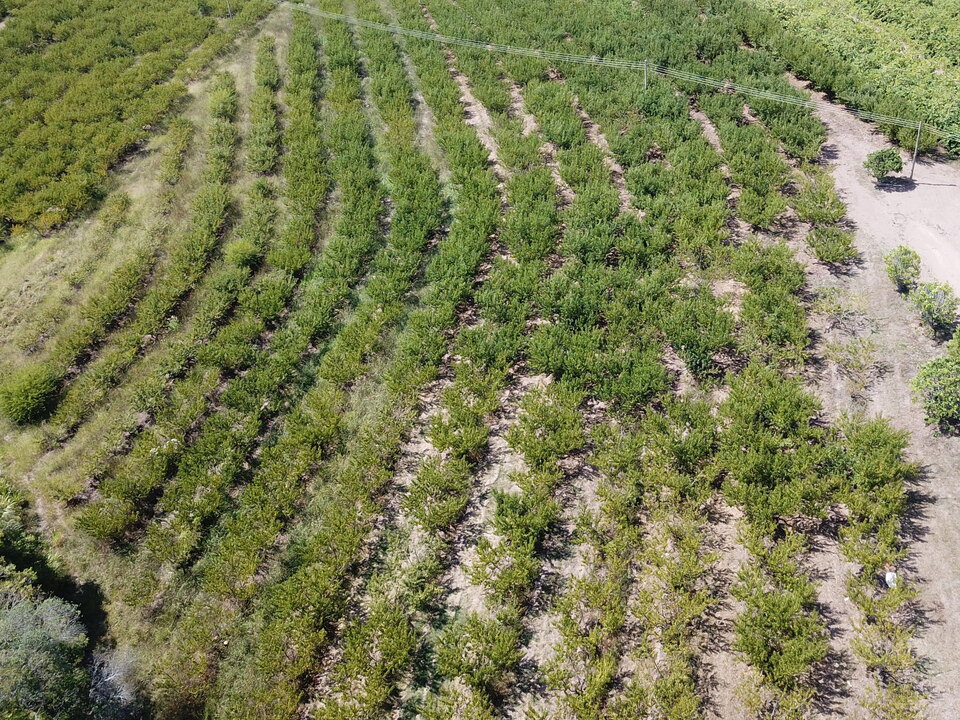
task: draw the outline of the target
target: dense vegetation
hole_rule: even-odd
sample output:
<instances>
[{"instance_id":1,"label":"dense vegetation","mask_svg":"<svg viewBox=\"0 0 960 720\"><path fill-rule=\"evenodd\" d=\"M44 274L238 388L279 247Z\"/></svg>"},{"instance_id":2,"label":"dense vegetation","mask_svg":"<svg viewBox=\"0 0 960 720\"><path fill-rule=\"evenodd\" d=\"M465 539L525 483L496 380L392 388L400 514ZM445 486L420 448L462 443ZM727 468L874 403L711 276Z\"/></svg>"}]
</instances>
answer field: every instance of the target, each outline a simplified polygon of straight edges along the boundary
<instances>
[{"instance_id":1,"label":"dense vegetation","mask_svg":"<svg viewBox=\"0 0 960 720\"><path fill-rule=\"evenodd\" d=\"M954 135L949 144L955 150L960 144L960 101L955 90L960 79L960 61L956 12L945 0L916 4L903 0L839 0L819 1L754 0L759 7L772 9L790 32L783 35L802 34L811 39L822 52L833 57L835 63L855 68L862 83L883 99L876 110L891 115L923 120Z\"/></svg>"},{"instance_id":2,"label":"dense vegetation","mask_svg":"<svg viewBox=\"0 0 960 720\"><path fill-rule=\"evenodd\" d=\"M805 269L794 254L804 241L821 265L840 273L857 257L841 201L819 160L824 128L804 109L635 73L546 62L388 34L280 8L260 36L243 41L243 57L203 81L144 162L151 191L104 202L94 227L130 229L143 240L110 278L97 278L44 341L17 350L0 387L8 468L43 509L65 567L100 586L109 615L105 655L134 658L132 682L151 717L371 718L398 713L435 720L497 718L529 708L530 718L702 718L715 693L711 671L737 676L743 708L756 717L806 718L829 694L836 648L811 557L828 540L852 569L842 578L856 629L846 648L872 687L858 687L850 702L899 720L917 717L922 699L908 610L916 592L907 577L888 588L882 570L907 556L902 530L913 466L905 459L906 438L881 419L843 418L831 425L801 379L812 357ZM318 0L317 8L420 30L584 54L635 57L800 97L783 72L802 67L837 91L845 68L813 44L776 37L770 17L740 2L528 0L510 6L490 0ZM5 674L0 703L68 718L89 711L88 641L74 611L16 565L13 590L0 590L0 625L25 627L14 648L0 644L0 668L35 653L48 685ZM888 258L890 276L939 335L948 331L956 304L937 286L919 282L918 259L901 249ZM169 10L199 42L254 19L260 5L237 2L232 21L218 2ZM936 366L917 387L939 408L953 387ZM3 557L33 542L17 525L3 535ZM720 537L737 547L738 562L723 572ZM191 61L178 44L164 78ZM36 3L22 3L9 27L24 21ZM885 95L864 91L863 103L883 103Z\"/></svg>"},{"instance_id":3,"label":"dense vegetation","mask_svg":"<svg viewBox=\"0 0 960 720\"><path fill-rule=\"evenodd\" d=\"M2 234L25 227L45 232L63 223L105 192L108 169L140 141L151 127L162 120L173 103L185 93L185 82L230 45L234 34L250 25L269 9L269 2L235 0L231 6L237 14L227 20L227 2L201 3L190 0L160 3L37 0L16 3L0 34L0 84L5 102L11 106L0 124L0 227Z\"/></svg>"}]
</instances>

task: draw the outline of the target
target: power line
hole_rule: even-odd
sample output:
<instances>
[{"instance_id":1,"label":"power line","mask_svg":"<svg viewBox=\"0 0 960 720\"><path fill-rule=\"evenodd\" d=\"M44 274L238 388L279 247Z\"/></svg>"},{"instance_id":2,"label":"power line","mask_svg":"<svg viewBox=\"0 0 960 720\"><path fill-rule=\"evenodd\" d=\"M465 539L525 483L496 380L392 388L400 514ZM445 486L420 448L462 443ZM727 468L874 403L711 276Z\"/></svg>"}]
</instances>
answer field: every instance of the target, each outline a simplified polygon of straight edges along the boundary
<instances>
[{"instance_id":1,"label":"power line","mask_svg":"<svg viewBox=\"0 0 960 720\"><path fill-rule=\"evenodd\" d=\"M810 109L828 109L835 106L831 103L743 85L726 80L721 80L657 64L646 60L636 61L597 56L588 56L467 39L366 20L352 16L329 12L301 4L279 0L277 4L324 18L356 26L424 40L500 53L531 57L559 63L569 63L636 71L652 72L660 75L757 98ZM944 139L960 142L960 134L942 130L923 122L847 107L846 109L861 119L872 122L919 130L921 125L927 130L938 134Z\"/></svg>"}]
</instances>

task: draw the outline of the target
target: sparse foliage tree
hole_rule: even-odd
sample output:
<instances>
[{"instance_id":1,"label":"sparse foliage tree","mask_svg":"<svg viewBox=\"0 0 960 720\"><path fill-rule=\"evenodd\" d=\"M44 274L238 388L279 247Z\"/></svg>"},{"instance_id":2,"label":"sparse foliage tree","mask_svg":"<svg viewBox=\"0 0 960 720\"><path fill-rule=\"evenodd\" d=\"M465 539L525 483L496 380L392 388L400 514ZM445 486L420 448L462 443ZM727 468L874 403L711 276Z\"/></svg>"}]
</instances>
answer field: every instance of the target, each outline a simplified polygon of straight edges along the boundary
<instances>
[{"instance_id":1,"label":"sparse foliage tree","mask_svg":"<svg viewBox=\"0 0 960 720\"><path fill-rule=\"evenodd\" d=\"M21 710L32 711L46 717L70 719L84 716L88 704L89 676L82 664L87 641L76 607L57 598L49 598L38 601L25 594L0 589L0 713Z\"/></svg>"},{"instance_id":2,"label":"sparse foliage tree","mask_svg":"<svg viewBox=\"0 0 960 720\"><path fill-rule=\"evenodd\" d=\"M956 321L958 304L960 304L950 285L940 282L920 283L910 295L910 300L917 308L924 322L936 333L940 333L951 328Z\"/></svg>"},{"instance_id":3,"label":"sparse foliage tree","mask_svg":"<svg viewBox=\"0 0 960 720\"><path fill-rule=\"evenodd\" d=\"M901 245L884 255L884 260L887 274L897 287L898 291L904 293L910 292L916 285L920 274L920 257L917 252L905 246Z\"/></svg>"}]
</instances>

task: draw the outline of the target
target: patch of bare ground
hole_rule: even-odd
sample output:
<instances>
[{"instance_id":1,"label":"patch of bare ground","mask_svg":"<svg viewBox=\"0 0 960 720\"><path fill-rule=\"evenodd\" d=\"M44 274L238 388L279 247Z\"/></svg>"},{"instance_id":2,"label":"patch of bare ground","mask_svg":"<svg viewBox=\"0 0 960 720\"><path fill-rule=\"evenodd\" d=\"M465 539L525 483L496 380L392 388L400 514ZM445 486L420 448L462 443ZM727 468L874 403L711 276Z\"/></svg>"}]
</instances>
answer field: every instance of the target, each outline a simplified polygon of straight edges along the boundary
<instances>
[{"instance_id":1,"label":"patch of bare ground","mask_svg":"<svg viewBox=\"0 0 960 720\"><path fill-rule=\"evenodd\" d=\"M744 300L749 291L746 285L742 282L732 278L724 278L711 281L711 291L714 296L725 302L725 307L735 318L739 318Z\"/></svg>"},{"instance_id":2,"label":"patch of bare ground","mask_svg":"<svg viewBox=\"0 0 960 720\"><path fill-rule=\"evenodd\" d=\"M429 425L440 410L441 393L453 383L450 369L451 355L445 355L438 379L426 386L419 396L419 414L407 439L401 446L398 460L395 466L385 509L369 545L372 562L387 565L390 559L386 555L401 557L403 563L420 555L426 548L424 535L402 508L402 500L422 463L428 458L439 454L428 438ZM375 600L369 590L369 572L356 574L351 582L349 610L334 629L334 635L312 679L306 702L301 706L300 717L308 718L321 705L332 698L332 691L335 686L334 673L343 659L344 647L342 640L348 623L367 617ZM382 548L378 558L377 546L388 529L401 539L398 546Z\"/></svg>"},{"instance_id":3,"label":"patch of bare ground","mask_svg":"<svg viewBox=\"0 0 960 720\"><path fill-rule=\"evenodd\" d=\"M519 494L520 488L512 479L512 474L526 471L527 467L521 455L511 449L506 439L507 433L518 417L519 407L524 396L533 389L546 386L550 381L549 376L520 373L514 377L501 394L497 411L492 418L487 452L483 462L478 468L474 494L467 509L456 559L446 578L446 584L450 591L447 606L451 615L473 612L486 617L490 612L485 600L485 590L471 579L470 572L476 561L477 543L483 537L495 547L500 541L499 535L492 529L492 519L495 508L493 490Z\"/></svg>"},{"instance_id":4,"label":"patch of bare ground","mask_svg":"<svg viewBox=\"0 0 960 720\"><path fill-rule=\"evenodd\" d=\"M710 520L705 529L705 541L709 551L717 553L718 559L711 569L711 583L718 601L705 620L703 631L697 641L701 650L699 683L706 691L706 717L710 720L751 720L751 716L740 697L740 686L750 673L749 667L731 650L734 637L733 621L743 609L743 603L732 596L731 589L736 581L738 570L749 561L750 554L738 540L738 527L742 517L741 509L729 505L718 495L709 511Z\"/></svg>"},{"instance_id":5,"label":"patch of bare ground","mask_svg":"<svg viewBox=\"0 0 960 720\"><path fill-rule=\"evenodd\" d=\"M760 124L762 123L747 103L744 103L742 109L742 115L745 121L750 124Z\"/></svg>"},{"instance_id":6,"label":"patch of bare ground","mask_svg":"<svg viewBox=\"0 0 960 720\"><path fill-rule=\"evenodd\" d=\"M818 683L822 689L815 701L820 716L834 718L856 717L859 711L855 689L870 687L870 682L865 665L855 657L851 650L851 643L856 634L855 623L859 618L854 604L846 592L846 578L858 571L859 567L845 558L839 548L839 540L835 532L811 534L811 549L803 558L804 569L816 585L818 610L826 625L829 637L828 655L818 668Z\"/></svg>"},{"instance_id":7,"label":"patch of bare ground","mask_svg":"<svg viewBox=\"0 0 960 720\"><path fill-rule=\"evenodd\" d=\"M662 355L663 363L674 379L674 391L677 395L686 396L694 393L697 389L697 382L688 369L686 364L678 354L672 345L669 344L664 347Z\"/></svg>"},{"instance_id":8,"label":"patch of bare ground","mask_svg":"<svg viewBox=\"0 0 960 720\"><path fill-rule=\"evenodd\" d=\"M643 220L644 212L635 205L634 199L626 184L624 168L616 159L611 150L608 141L599 124L594 121L582 106L578 97L574 96L573 101L574 108L580 118L589 141L602 151L605 163L610 170L611 180L618 193L620 201L621 212L632 214Z\"/></svg>"},{"instance_id":9,"label":"patch of bare ground","mask_svg":"<svg viewBox=\"0 0 960 720\"><path fill-rule=\"evenodd\" d=\"M908 489L909 505L901 533L911 552L897 572L920 588L919 606L914 618L918 634L913 647L927 667L926 681L931 699L926 716L932 720L955 718L960 702L960 608L960 568L954 560L960 553L960 498L956 481L960 460L960 437L944 437L924 422L924 413L911 396L910 383L919 365L944 352L922 327L914 309L898 294L885 273L882 255L900 243L914 248L922 258L925 277L950 283L955 290L960 289L960 190L960 169L954 164L930 161L919 162L914 183L904 178L879 187L862 167L866 154L889 145L881 134L840 107L826 103L816 111L828 130L822 161L829 166L856 232L855 242L862 262L841 276L819 270L814 277L819 286L838 289L844 297L864 308L879 369L868 388L852 395L844 372L835 362L825 361L809 370L810 380L822 402L828 418L834 419L847 412L888 417L892 425L909 433L908 455L923 467L918 483ZM851 690L861 700L864 692L855 670ZM806 90L807 84L790 76L791 85ZM821 326L821 342L835 336ZM813 92L814 99L826 101L824 94Z\"/></svg>"},{"instance_id":10,"label":"patch of bare ground","mask_svg":"<svg viewBox=\"0 0 960 720\"><path fill-rule=\"evenodd\" d=\"M557 149L555 145L541 137L541 152L545 165L549 168L560 199L560 207L566 207L572 204L575 199L575 194L566 181L562 178L556 157ZM524 136L539 134L539 126L534 115L527 110L520 87L513 80L506 80L511 98L510 115L521 120Z\"/></svg>"},{"instance_id":11,"label":"patch of bare ground","mask_svg":"<svg viewBox=\"0 0 960 720\"><path fill-rule=\"evenodd\" d=\"M695 105L691 103L690 116L701 125L703 136L719 155L723 155L723 149L718 132L716 127L707 115ZM730 173L729 169L724 164L723 169L725 174L729 177Z\"/></svg>"}]
</instances>

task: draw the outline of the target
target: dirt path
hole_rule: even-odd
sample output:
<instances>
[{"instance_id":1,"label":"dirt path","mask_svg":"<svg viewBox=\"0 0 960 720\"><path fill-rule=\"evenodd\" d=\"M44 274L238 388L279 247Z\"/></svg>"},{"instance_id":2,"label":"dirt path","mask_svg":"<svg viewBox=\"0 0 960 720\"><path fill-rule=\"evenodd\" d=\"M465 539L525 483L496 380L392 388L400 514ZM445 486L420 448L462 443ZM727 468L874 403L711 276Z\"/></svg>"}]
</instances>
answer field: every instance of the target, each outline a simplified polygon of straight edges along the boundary
<instances>
[{"instance_id":1,"label":"dirt path","mask_svg":"<svg viewBox=\"0 0 960 720\"><path fill-rule=\"evenodd\" d=\"M922 409L912 400L909 384L920 364L944 352L921 328L916 312L894 289L884 271L882 253L899 244L907 244L921 254L925 278L948 282L960 292L960 169L954 164L918 162L914 185L899 186L898 190L879 190L862 166L866 154L888 145L880 134L839 107L829 107L818 113L827 126L826 152L839 191L857 228L856 244L863 257L862 265L845 278L823 278L823 284L840 288L852 297L862 300L872 325L883 372L861 401L853 401L835 368L818 380L818 390L829 416L851 411L888 417L894 426L910 432L909 456L923 466L923 479L911 492L913 506L904 531L913 552L903 572L919 584L921 608L919 637L915 644L918 655L929 663L930 706L926 716L931 720L953 719L960 704L960 567L955 559L960 555L960 491L956 488L960 467L960 438L938 436L934 429L924 423ZM790 79L797 87L806 85Z\"/></svg>"}]
</instances>

